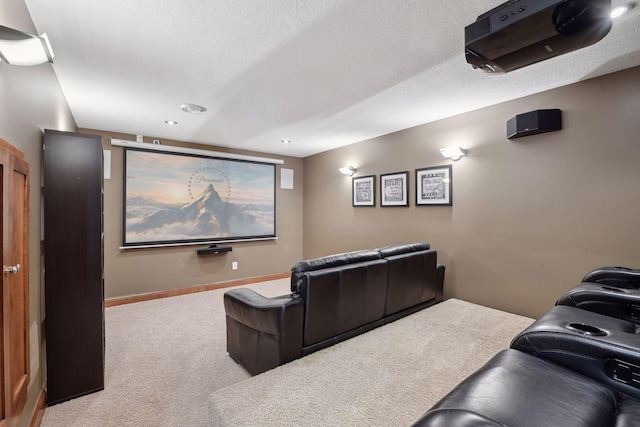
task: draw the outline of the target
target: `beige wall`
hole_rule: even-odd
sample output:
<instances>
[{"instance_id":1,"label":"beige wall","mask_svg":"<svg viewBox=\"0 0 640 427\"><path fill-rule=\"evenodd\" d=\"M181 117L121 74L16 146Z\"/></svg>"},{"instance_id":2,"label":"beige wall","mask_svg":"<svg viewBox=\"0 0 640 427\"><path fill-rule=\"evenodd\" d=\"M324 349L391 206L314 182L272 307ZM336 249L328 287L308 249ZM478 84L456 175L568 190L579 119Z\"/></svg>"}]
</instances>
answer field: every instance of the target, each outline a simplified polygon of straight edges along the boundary
<instances>
[{"instance_id":1,"label":"beige wall","mask_svg":"<svg viewBox=\"0 0 640 427\"><path fill-rule=\"evenodd\" d=\"M560 294L575 284L592 268L605 265L640 266L640 192L637 187L640 182L640 119L640 67L495 106L302 159L284 157L284 167L294 169L295 190L277 190L277 241L234 243L230 254L198 258L193 247L119 251L121 243L122 187L122 149L108 145L110 136L133 140L133 136L93 131L104 135L105 148L112 151L112 179L105 182L105 291L107 297L130 295L284 272L300 259L349 250L417 240L430 241L447 267L445 295L535 317L547 310ZM14 67L0 62L0 136L24 152L31 167L30 224L30 324L36 327L37 368L33 370L28 402L19 425L25 425L34 408L45 378L41 326L45 315L40 246L41 235L41 137L43 129L77 130L50 64L33 67ZM350 164L358 167L358 176L410 170L410 208L352 208L350 178L339 175L336 168ZM450 163L454 164L454 207L415 207L413 170ZM564 130L508 142L505 136L505 122L516 114L543 108L563 109ZM0 1L1 24L31 32L36 32L23 0ZM469 156L455 163L441 159L438 148L458 144L469 148ZM166 140L164 143L225 151ZM231 261L239 261L239 270L231 271Z\"/></svg>"},{"instance_id":2,"label":"beige wall","mask_svg":"<svg viewBox=\"0 0 640 427\"><path fill-rule=\"evenodd\" d=\"M529 316L538 316L547 310L561 294L579 282L583 275L593 268L609 265L640 267L640 119L640 66L625 71L483 109L313 156L304 159L304 257L309 258L335 252L420 240L430 242L439 252L439 260L446 265L445 297L454 297ZM369 208L352 208L351 203L351 179L340 175L336 168L349 164L357 167L359 176L410 170L410 208L380 208ZM453 207L415 207L415 168L453 164ZM506 121L518 114L547 107L562 109L564 130L509 141L506 137ZM439 154L439 148L457 145L470 149L468 156L456 162L445 160Z\"/></svg>"},{"instance_id":3,"label":"beige wall","mask_svg":"<svg viewBox=\"0 0 640 427\"><path fill-rule=\"evenodd\" d=\"M104 220L105 242L104 253L105 275L105 297L110 298L134 295L216 283L233 280L289 272L292 264L300 260L302 253L302 159L227 149L219 147L191 144L178 141L162 140L162 144L259 156L285 160L285 164L276 166L276 230L278 240L237 242L225 244L233 248L232 252L217 255L197 256L196 250L207 245L121 250L122 242L123 162L122 147L110 145L111 138L134 141L136 136L82 129L82 132L102 135L104 148L111 151L111 179L104 182ZM294 169L294 190L280 189L280 168ZM233 271L230 264L238 261L238 269ZM145 138L146 143L155 138Z\"/></svg>"},{"instance_id":4,"label":"beige wall","mask_svg":"<svg viewBox=\"0 0 640 427\"><path fill-rule=\"evenodd\" d=\"M40 214L41 210L41 156L42 130L46 128L74 131L76 126L65 99L61 92L52 65L46 64L30 67L19 67L0 63L0 137L24 152L30 167L30 236L29 250L30 304L29 308L30 325L37 333L31 338L36 346L31 348L31 359L36 363L31 372L31 380L28 390L28 401L19 422L20 426L27 425L35 407L45 379L44 358L42 324L44 317L44 293L43 282L41 278L42 266L40 250L41 230ZM23 0L2 0L0 4L1 25L33 33L35 29Z\"/></svg>"}]
</instances>

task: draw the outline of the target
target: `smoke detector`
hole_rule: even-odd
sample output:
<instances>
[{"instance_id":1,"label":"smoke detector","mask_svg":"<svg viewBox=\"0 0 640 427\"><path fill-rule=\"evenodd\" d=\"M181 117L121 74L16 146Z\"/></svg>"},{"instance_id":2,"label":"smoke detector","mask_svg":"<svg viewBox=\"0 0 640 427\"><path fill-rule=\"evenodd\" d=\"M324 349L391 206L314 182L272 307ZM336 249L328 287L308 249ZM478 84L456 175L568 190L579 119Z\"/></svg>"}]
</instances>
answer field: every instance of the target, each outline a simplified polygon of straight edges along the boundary
<instances>
[{"instance_id":1,"label":"smoke detector","mask_svg":"<svg viewBox=\"0 0 640 427\"><path fill-rule=\"evenodd\" d=\"M181 106L180 104L180 109L186 113L195 114L201 113L207 111L205 107L193 104L182 104Z\"/></svg>"}]
</instances>

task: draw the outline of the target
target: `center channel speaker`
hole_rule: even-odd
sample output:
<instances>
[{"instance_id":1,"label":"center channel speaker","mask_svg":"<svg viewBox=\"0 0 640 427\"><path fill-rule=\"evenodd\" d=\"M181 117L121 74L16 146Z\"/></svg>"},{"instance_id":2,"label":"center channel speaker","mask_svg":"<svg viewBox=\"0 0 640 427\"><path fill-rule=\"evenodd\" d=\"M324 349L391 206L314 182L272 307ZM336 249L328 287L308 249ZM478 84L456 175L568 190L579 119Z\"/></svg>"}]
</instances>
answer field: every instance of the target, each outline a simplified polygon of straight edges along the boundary
<instances>
[{"instance_id":1,"label":"center channel speaker","mask_svg":"<svg viewBox=\"0 0 640 427\"><path fill-rule=\"evenodd\" d=\"M214 244L207 247L209 248L199 249L197 251L197 255L203 255L218 254L232 251L232 247L222 247Z\"/></svg>"},{"instance_id":2,"label":"center channel speaker","mask_svg":"<svg viewBox=\"0 0 640 427\"><path fill-rule=\"evenodd\" d=\"M544 110L537 110L522 114L517 115L507 122L507 139L513 139L536 134L560 130L562 129L561 116L561 109L546 109Z\"/></svg>"}]
</instances>

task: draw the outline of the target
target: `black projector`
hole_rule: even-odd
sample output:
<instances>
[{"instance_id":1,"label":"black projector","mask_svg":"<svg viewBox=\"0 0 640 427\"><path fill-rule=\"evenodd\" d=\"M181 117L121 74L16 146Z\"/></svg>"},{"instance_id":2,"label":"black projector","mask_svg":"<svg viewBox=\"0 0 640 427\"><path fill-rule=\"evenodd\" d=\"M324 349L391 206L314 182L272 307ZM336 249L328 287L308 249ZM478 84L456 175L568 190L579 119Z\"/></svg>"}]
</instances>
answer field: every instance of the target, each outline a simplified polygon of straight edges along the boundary
<instances>
[{"instance_id":1,"label":"black projector","mask_svg":"<svg viewBox=\"0 0 640 427\"><path fill-rule=\"evenodd\" d=\"M486 73L504 73L594 44L606 36L611 28L611 0L511 0L479 16L475 23L465 27L465 56L468 63Z\"/></svg>"}]
</instances>

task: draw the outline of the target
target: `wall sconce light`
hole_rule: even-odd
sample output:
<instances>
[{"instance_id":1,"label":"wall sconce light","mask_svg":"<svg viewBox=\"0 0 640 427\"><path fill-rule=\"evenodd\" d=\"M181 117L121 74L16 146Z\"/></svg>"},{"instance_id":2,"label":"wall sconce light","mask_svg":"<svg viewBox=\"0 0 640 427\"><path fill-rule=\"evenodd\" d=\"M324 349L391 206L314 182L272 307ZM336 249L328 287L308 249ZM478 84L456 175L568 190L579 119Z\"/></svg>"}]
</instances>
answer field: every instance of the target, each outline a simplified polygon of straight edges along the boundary
<instances>
[{"instance_id":1,"label":"wall sconce light","mask_svg":"<svg viewBox=\"0 0 640 427\"><path fill-rule=\"evenodd\" d=\"M636 7L638 5L634 2L626 2L616 7L612 7L611 14L611 18L614 19L626 14Z\"/></svg>"},{"instance_id":2,"label":"wall sconce light","mask_svg":"<svg viewBox=\"0 0 640 427\"><path fill-rule=\"evenodd\" d=\"M440 151L443 157L448 158L455 161L460 159L461 157L466 156L467 152L467 150L459 147L449 147L451 148L446 148L440 149Z\"/></svg>"},{"instance_id":3,"label":"wall sconce light","mask_svg":"<svg viewBox=\"0 0 640 427\"><path fill-rule=\"evenodd\" d=\"M43 33L41 36L33 35L7 27L0 25L0 60L12 65L25 66L29 66L36 65L48 62L53 62L54 54L47 35Z\"/></svg>"},{"instance_id":4,"label":"wall sconce light","mask_svg":"<svg viewBox=\"0 0 640 427\"><path fill-rule=\"evenodd\" d=\"M345 175L352 176L355 174L356 170L357 169L352 166L348 166L346 167L342 167L338 169L341 173Z\"/></svg>"}]
</instances>

